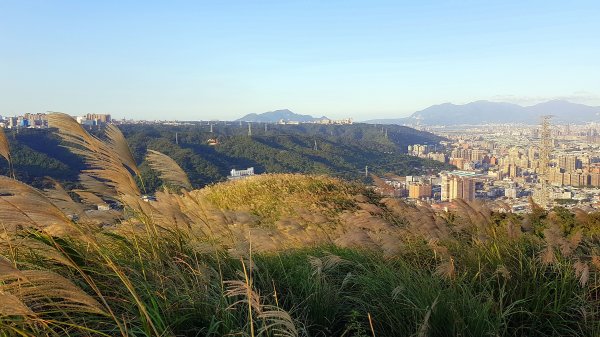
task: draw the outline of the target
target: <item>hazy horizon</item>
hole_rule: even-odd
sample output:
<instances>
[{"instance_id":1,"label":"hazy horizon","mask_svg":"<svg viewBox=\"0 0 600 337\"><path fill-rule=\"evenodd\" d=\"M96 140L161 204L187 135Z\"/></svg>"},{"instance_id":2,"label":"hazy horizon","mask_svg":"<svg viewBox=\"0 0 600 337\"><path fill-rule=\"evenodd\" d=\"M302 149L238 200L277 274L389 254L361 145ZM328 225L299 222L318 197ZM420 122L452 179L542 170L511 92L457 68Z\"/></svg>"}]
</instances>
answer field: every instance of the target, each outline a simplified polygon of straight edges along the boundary
<instances>
[{"instance_id":1,"label":"hazy horizon","mask_svg":"<svg viewBox=\"0 0 600 337\"><path fill-rule=\"evenodd\" d=\"M0 56L0 116L30 112L61 111L74 115L86 113L110 113L116 118L197 120L218 119L236 119L248 114L284 109L303 114L360 120L403 117L429 106L449 102L459 105L480 99L529 105L557 98L600 107L600 46L596 44L600 23L597 19L600 5L589 0L574 3L520 2L513 1L459 4L425 2L405 4L392 1L277 2L271 1L218 3L177 1L163 4L142 2L19 1L0 4L0 42L4 51Z\"/></svg>"}]
</instances>

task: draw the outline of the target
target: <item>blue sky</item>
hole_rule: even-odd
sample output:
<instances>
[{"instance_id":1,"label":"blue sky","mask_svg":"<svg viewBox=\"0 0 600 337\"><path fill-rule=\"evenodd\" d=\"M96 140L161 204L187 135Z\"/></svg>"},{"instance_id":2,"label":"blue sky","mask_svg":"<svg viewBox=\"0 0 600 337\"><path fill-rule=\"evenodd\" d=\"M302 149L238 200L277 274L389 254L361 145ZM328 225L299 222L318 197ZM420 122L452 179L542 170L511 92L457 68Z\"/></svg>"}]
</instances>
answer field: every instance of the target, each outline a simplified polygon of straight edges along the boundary
<instances>
[{"instance_id":1,"label":"blue sky","mask_svg":"<svg viewBox=\"0 0 600 337\"><path fill-rule=\"evenodd\" d=\"M298 113L360 120L387 117L401 117L431 105L447 102L462 103L481 99L507 101L528 105L549 99L560 98L600 106L600 3L596 1L269 1L61 1L0 0L0 116L27 112L62 111L75 115L88 112L110 113L119 118L200 120L205 119L235 119L247 113L287 108Z\"/></svg>"}]
</instances>

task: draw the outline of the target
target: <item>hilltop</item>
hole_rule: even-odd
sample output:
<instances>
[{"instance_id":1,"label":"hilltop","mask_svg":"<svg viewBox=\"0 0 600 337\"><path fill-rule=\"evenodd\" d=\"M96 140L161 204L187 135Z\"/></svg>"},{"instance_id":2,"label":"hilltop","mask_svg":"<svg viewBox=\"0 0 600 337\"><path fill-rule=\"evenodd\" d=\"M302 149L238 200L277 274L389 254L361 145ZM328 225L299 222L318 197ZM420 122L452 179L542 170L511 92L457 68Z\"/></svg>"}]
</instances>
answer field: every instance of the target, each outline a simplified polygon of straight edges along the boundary
<instances>
[{"instance_id":1,"label":"hilltop","mask_svg":"<svg viewBox=\"0 0 600 337\"><path fill-rule=\"evenodd\" d=\"M516 104L486 101L483 100L460 105L449 103L434 105L414 113L407 118L387 119L378 119L366 121L368 123L388 124L425 125L457 125L466 124L470 125L485 124L511 123L538 124L542 115L553 115L555 123L575 123L596 122L600 121L600 107L589 106L561 100L554 100L530 106L521 106Z\"/></svg>"}]
</instances>

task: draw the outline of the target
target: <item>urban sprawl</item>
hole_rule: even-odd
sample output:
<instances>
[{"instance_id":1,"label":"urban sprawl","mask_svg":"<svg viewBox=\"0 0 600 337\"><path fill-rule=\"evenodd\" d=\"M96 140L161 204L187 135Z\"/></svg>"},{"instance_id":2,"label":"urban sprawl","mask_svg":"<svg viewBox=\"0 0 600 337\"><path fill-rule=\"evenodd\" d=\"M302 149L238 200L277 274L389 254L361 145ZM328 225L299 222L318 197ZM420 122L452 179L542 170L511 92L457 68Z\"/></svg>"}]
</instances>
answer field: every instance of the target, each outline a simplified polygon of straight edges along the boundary
<instances>
[{"instance_id":1,"label":"urban sprawl","mask_svg":"<svg viewBox=\"0 0 600 337\"><path fill-rule=\"evenodd\" d=\"M445 208L451 200L460 199L468 201L479 199L497 201L500 208L515 212L531 210L530 199L547 208L560 205L568 208L575 207L589 211L600 208L600 125L595 123L583 125L550 125L546 123L544 131L544 126L510 125L500 125L449 127L430 127L426 130L449 139L438 144L415 144L408 147L408 154L454 165L458 170L431 175L385 178L386 183L394 187L393 194L417 202L427 202Z\"/></svg>"}]
</instances>

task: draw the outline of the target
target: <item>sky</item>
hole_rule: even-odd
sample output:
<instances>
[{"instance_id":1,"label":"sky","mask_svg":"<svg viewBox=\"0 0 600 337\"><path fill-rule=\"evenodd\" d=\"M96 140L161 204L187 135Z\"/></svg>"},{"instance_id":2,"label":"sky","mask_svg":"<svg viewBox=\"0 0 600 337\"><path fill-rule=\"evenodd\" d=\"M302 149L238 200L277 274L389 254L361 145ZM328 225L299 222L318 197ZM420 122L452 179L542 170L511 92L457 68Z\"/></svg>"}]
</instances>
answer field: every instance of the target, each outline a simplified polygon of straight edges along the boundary
<instances>
[{"instance_id":1,"label":"sky","mask_svg":"<svg viewBox=\"0 0 600 337\"><path fill-rule=\"evenodd\" d=\"M563 99L591 105L600 105L600 1L360 1L347 0L293 1L200 1L105 0L99 1L33 0L0 0L0 115L14 115L26 112L62 111L74 115L89 113L110 113L115 118L186 120L235 119L247 114L287 108L297 113L360 120L379 118L403 117L432 105L448 102L460 104L478 100L504 101L528 105L551 99Z\"/></svg>"}]
</instances>

